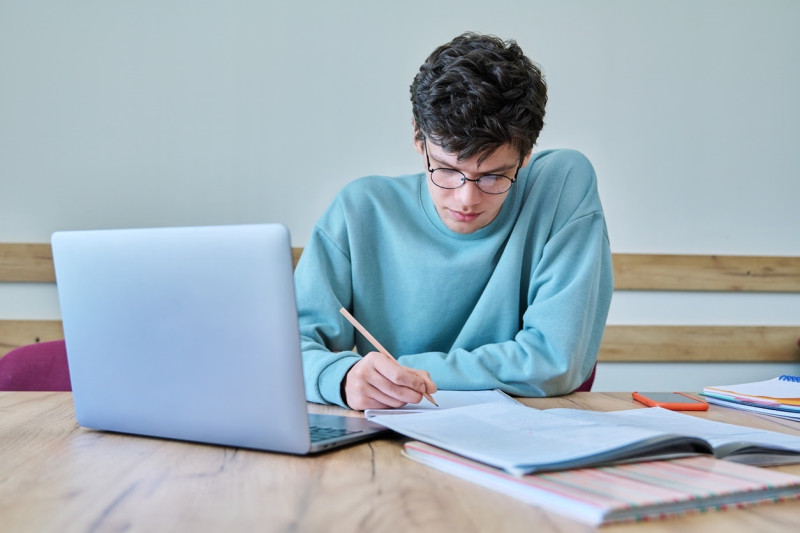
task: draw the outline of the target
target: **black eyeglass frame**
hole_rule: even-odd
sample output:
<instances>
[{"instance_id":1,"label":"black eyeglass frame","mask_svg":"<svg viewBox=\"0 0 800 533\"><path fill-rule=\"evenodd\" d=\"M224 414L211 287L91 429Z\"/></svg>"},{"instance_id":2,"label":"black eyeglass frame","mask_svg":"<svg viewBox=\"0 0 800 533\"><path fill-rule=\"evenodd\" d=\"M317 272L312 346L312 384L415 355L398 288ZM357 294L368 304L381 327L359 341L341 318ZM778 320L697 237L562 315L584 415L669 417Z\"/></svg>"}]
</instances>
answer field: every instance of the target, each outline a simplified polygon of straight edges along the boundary
<instances>
[{"instance_id":1,"label":"black eyeglass frame","mask_svg":"<svg viewBox=\"0 0 800 533\"><path fill-rule=\"evenodd\" d=\"M513 178L500 174L487 174L476 179L469 178L462 172L456 169L445 167L432 168L427 147L426 137L423 137L423 142L427 165L427 169L430 175L431 182L438 187L447 190L454 190L462 187L468 182L474 182L481 192L494 195L507 193L517 180L518 173L521 168L521 164L518 165ZM445 170L461 174L462 178L461 184L455 187L445 187L437 183L433 178L433 173L438 170ZM498 192L489 192L480 187L480 180L488 176L493 176L497 178L503 178L509 181L508 189Z\"/></svg>"}]
</instances>

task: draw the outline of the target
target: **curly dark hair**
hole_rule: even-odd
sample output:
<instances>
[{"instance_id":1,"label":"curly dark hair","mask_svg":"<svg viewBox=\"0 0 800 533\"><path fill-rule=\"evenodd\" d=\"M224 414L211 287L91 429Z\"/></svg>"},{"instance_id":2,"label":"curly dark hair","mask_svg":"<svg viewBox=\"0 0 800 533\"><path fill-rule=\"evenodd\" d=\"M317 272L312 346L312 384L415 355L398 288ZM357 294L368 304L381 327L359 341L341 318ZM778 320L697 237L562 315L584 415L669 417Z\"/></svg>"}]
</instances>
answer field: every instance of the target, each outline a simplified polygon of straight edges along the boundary
<instances>
[{"instance_id":1,"label":"curly dark hair","mask_svg":"<svg viewBox=\"0 0 800 533\"><path fill-rule=\"evenodd\" d=\"M448 152L458 154L460 160L479 155L482 160L500 147L509 143L520 152L520 161L531 151L544 124L545 107L547 100L547 87L540 68L530 60L514 40L504 41L498 37L468 32L437 48L420 68L410 88L417 139L429 138Z\"/></svg>"}]
</instances>

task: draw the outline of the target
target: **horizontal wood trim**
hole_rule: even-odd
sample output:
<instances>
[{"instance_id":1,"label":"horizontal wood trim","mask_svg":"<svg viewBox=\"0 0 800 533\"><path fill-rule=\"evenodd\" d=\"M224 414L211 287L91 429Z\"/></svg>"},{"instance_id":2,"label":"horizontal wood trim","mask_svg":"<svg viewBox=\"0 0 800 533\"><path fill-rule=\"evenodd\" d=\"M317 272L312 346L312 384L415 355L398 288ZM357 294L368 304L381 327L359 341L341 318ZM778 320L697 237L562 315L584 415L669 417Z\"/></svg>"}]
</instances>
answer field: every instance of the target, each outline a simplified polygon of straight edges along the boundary
<instances>
[{"instance_id":1,"label":"horizontal wood trim","mask_svg":"<svg viewBox=\"0 0 800 533\"><path fill-rule=\"evenodd\" d=\"M800 362L800 348L797 343L800 338L800 326L679 326L640 325L608 325L605 330L598 359L603 362Z\"/></svg>"},{"instance_id":2,"label":"horizontal wood trim","mask_svg":"<svg viewBox=\"0 0 800 533\"><path fill-rule=\"evenodd\" d=\"M302 247L293 247L292 250L292 255L293 263L294 267L296 267L302 253L303 249Z\"/></svg>"},{"instance_id":3,"label":"horizontal wood trim","mask_svg":"<svg viewBox=\"0 0 800 533\"><path fill-rule=\"evenodd\" d=\"M703 255L627 254L613 254L615 290L704 291L800 292L800 257L788 256L737 256Z\"/></svg>"},{"instance_id":4,"label":"horizontal wood trim","mask_svg":"<svg viewBox=\"0 0 800 533\"><path fill-rule=\"evenodd\" d=\"M53 264L52 251L49 244L31 243L0 243L0 282L55 282L55 276ZM302 247L292 247L293 262L295 267L303 249Z\"/></svg>"},{"instance_id":5,"label":"horizontal wood trim","mask_svg":"<svg viewBox=\"0 0 800 533\"><path fill-rule=\"evenodd\" d=\"M786 256L735 256L701 255L631 254L613 254L615 290L713 291L738 292L742 291L765 292L800 292L800 257ZM55 281L50 245L37 243L0 243L0 282L51 282ZM292 253L295 266L302 252L303 247L293 247Z\"/></svg>"},{"instance_id":6,"label":"horizontal wood trim","mask_svg":"<svg viewBox=\"0 0 800 533\"><path fill-rule=\"evenodd\" d=\"M5 282L54 282L55 280L51 248L49 244L29 243L1 243L0 248L0 281Z\"/></svg>"},{"instance_id":7,"label":"horizontal wood trim","mask_svg":"<svg viewBox=\"0 0 800 533\"><path fill-rule=\"evenodd\" d=\"M61 320L0 320L0 357L17 347L35 343L62 339L64 338Z\"/></svg>"},{"instance_id":8,"label":"horizontal wood trim","mask_svg":"<svg viewBox=\"0 0 800 533\"><path fill-rule=\"evenodd\" d=\"M600 362L800 362L800 348L797 343L800 338L800 326L692 326L610 325L606 327L599 355ZM62 339L64 334L59 320L0 320L0 356L19 346L44 341Z\"/></svg>"},{"instance_id":9,"label":"horizontal wood trim","mask_svg":"<svg viewBox=\"0 0 800 533\"><path fill-rule=\"evenodd\" d=\"M633 326L609 325L606 330L599 356L600 361L609 362L741 361L754 362L800 362L800 350L797 346L800 327L746 326ZM613 254L615 290L620 290L800 292L800 257L769 256L668 255L662 254ZM50 244L32 243L0 243L0 282L55 282ZM0 356L18 346L36 342L64 338L60 321L20 320L0 320ZM303 247L294 247L291 251L295 267L302 252Z\"/></svg>"}]
</instances>

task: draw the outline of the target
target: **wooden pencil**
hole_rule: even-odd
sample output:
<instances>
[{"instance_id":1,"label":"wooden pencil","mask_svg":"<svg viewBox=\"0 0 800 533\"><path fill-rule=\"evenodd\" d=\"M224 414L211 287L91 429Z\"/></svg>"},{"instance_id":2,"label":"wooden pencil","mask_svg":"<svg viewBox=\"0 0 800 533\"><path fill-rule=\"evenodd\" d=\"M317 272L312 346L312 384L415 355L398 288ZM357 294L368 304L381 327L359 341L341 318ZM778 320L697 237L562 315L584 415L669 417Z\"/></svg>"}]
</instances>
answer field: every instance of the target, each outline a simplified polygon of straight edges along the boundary
<instances>
[{"instance_id":1,"label":"wooden pencil","mask_svg":"<svg viewBox=\"0 0 800 533\"><path fill-rule=\"evenodd\" d=\"M369 332L352 314L343 307L340 309L340 313L367 339L379 352L396 361L396 360ZM438 405L430 394L426 392L422 392L423 396L431 403L438 407Z\"/></svg>"}]
</instances>

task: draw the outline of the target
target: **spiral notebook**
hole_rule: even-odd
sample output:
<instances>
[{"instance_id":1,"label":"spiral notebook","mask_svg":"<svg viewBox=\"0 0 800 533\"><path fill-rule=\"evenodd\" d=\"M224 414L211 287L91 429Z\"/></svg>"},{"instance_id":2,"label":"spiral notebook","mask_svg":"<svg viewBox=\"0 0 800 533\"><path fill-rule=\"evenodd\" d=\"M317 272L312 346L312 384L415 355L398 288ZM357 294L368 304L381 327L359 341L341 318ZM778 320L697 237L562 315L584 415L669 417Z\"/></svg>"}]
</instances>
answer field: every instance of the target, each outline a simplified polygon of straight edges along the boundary
<instances>
[{"instance_id":1,"label":"spiral notebook","mask_svg":"<svg viewBox=\"0 0 800 533\"><path fill-rule=\"evenodd\" d=\"M800 376L783 375L769 380L731 385L721 385L704 387L703 394L709 403L774 416L796 420L800 420Z\"/></svg>"}]
</instances>

